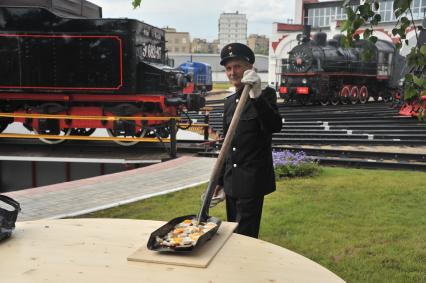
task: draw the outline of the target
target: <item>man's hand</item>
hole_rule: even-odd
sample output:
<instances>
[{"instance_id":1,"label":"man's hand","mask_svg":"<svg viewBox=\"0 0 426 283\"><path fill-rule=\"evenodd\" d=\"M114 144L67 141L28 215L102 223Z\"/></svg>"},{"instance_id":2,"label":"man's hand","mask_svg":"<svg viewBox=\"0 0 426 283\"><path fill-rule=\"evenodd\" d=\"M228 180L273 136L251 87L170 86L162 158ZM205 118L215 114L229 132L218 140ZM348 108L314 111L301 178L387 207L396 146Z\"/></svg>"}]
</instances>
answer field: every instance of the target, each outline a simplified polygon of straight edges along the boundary
<instances>
[{"instance_id":1,"label":"man's hand","mask_svg":"<svg viewBox=\"0 0 426 283\"><path fill-rule=\"evenodd\" d=\"M241 81L244 85L245 84L251 85L251 89L249 93L250 98L255 99L257 99L261 94L261 81L259 75L253 70L246 70Z\"/></svg>"},{"instance_id":2,"label":"man's hand","mask_svg":"<svg viewBox=\"0 0 426 283\"><path fill-rule=\"evenodd\" d=\"M210 203L210 208L214 207L215 206L219 203L226 199L224 198L226 197L222 186L217 185L215 188L212 199ZM203 202L205 198L205 194L204 192L201 196L201 201Z\"/></svg>"}]
</instances>

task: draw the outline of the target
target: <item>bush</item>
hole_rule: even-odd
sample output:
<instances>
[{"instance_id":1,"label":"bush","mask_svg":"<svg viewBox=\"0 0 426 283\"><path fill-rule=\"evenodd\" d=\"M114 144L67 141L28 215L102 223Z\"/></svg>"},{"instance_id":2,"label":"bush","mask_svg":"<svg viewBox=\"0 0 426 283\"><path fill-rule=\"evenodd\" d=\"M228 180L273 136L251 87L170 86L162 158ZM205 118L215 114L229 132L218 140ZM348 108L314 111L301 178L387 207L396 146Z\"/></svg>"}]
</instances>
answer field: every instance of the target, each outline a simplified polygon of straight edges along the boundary
<instances>
[{"instance_id":1,"label":"bush","mask_svg":"<svg viewBox=\"0 0 426 283\"><path fill-rule=\"evenodd\" d=\"M320 168L317 162L313 158L308 156L302 151L296 152L294 153L285 149L284 151L273 151L273 156L274 168L277 181L286 177L294 177L313 176L319 174Z\"/></svg>"}]
</instances>

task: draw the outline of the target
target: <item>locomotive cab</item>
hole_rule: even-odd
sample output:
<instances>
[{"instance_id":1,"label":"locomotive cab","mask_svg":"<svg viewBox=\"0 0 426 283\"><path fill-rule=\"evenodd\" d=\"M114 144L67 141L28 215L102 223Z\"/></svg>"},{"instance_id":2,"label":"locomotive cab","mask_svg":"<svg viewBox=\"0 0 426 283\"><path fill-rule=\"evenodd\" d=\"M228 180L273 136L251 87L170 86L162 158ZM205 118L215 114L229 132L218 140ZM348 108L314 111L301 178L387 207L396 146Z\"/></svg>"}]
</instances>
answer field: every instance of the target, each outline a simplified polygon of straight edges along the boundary
<instances>
[{"instance_id":1,"label":"locomotive cab","mask_svg":"<svg viewBox=\"0 0 426 283\"><path fill-rule=\"evenodd\" d=\"M378 78L388 78L390 77L392 73L392 69L393 55L395 51L395 48L389 43L385 41L380 40L376 43L377 51L377 74Z\"/></svg>"}]
</instances>

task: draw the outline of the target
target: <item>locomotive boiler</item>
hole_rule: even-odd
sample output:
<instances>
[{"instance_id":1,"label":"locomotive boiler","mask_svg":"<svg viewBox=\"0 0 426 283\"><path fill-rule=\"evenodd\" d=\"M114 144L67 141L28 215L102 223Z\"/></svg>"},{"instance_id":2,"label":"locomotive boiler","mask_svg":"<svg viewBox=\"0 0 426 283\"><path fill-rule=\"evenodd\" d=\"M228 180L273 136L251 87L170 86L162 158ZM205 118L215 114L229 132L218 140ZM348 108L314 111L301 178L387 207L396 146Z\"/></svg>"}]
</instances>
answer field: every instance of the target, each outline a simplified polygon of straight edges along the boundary
<instances>
[{"instance_id":1,"label":"locomotive boiler","mask_svg":"<svg viewBox=\"0 0 426 283\"><path fill-rule=\"evenodd\" d=\"M20 122L28 129L40 134L63 135L90 135L95 129L104 128L112 137L141 137L151 135L167 138L170 129L165 119L137 119L139 117L174 117L187 110L197 110L204 105L204 99L195 94L183 94L184 74L166 65L167 59L164 30L136 20L128 19L117 19L70 17L63 17L41 6L0 6L0 113L16 114L16 117L0 118L0 132L13 122ZM50 119L22 118L19 114L64 115L66 118ZM102 117L128 117L136 119L104 119ZM78 119L79 116L101 117L101 119ZM41 139L47 143L61 142L51 139ZM117 142L124 145L130 145L134 142Z\"/></svg>"},{"instance_id":2,"label":"locomotive boiler","mask_svg":"<svg viewBox=\"0 0 426 283\"><path fill-rule=\"evenodd\" d=\"M284 99L284 103L296 102L307 104L319 102L323 105L331 104L366 103L370 96L376 100L380 97L385 101L391 99L393 91L398 89L401 70L404 60L393 43L381 40L377 40L375 44L365 40L355 41L353 47L346 48L340 44L341 40L341 35L334 36L331 40L327 40L327 34L320 32L316 33L311 40L309 32L298 36L299 44L289 52L289 58L283 60L283 68L279 92L280 97ZM370 58L365 61L364 54L369 54Z\"/></svg>"}]
</instances>

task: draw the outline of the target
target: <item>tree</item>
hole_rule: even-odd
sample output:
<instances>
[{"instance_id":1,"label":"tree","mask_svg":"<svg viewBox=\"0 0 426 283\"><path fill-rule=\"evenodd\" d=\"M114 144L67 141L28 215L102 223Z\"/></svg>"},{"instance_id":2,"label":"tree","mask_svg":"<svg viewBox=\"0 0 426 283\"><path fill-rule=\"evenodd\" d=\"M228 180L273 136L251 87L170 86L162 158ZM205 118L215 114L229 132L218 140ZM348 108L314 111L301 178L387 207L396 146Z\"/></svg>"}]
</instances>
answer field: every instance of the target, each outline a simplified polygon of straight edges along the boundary
<instances>
[{"instance_id":1,"label":"tree","mask_svg":"<svg viewBox=\"0 0 426 283\"><path fill-rule=\"evenodd\" d=\"M361 27L370 26L363 31L363 38L374 43L377 41L377 37L373 35L374 27L378 25L381 21L381 16L376 12L379 10L380 4L378 0L366 0L363 4L358 6L354 11L350 5L350 0L345 0L343 4L347 14L347 20L343 22L342 31L347 33L343 38L343 44L350 46L354 40L359 40L361 36L357 32ZM412 69L422 70L421 72L415 73L410 73L405 76L404 87L404 99L418 98L419 95L426 95L426 78L424 70L426 66L426 46L417 46L413 47L407 57L407 64ZM392 31L392 34L400 39L400 42L396 44L397 48L401 48L402 44L408 44L406 37L407 29L412 26L415 30L417 40L418 38L418 31L424 28L420 26L416 27L411 9L412 0L393 0L393 12L397 21L396 25ZM365 54L367 58L370 54Z\"/></svg>"},{"instance_id":2,"label":"tree","mask_svg":"<svg viewBox=\"0 0 426 283\"><path fill-rule=\"evenodd\" d=\"M142 0L133 0L132 4L135 9L139 7L140 7L141 3Z\"/></svg>"}]
</instances>

